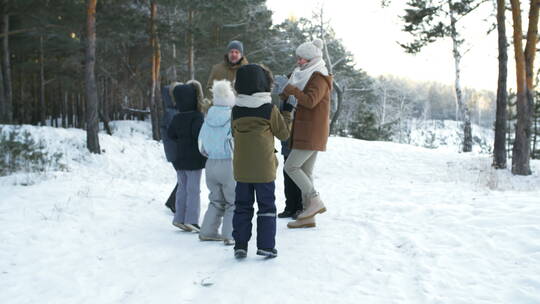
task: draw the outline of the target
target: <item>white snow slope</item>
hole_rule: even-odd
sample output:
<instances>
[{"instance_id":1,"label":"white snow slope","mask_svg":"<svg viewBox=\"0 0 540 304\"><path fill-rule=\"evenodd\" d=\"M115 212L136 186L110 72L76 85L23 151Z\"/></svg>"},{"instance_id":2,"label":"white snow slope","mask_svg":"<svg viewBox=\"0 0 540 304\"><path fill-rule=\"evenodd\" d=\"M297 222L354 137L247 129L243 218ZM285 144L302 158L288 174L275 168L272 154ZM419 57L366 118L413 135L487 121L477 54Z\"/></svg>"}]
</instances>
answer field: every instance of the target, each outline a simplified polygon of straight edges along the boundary
<instances>
[{"instance_id":1,"label":"white snow slope","mask_svg":"<svg viewBox=\"0 0 540 304\"><path fill-rule=\"evenodd\" d=\"M330 138L327 152L320 154L315 169L315 182L329 211L317 217L317 229L287 230L285 220L278 219L277 243L278 257L269 261L255 255L255 228L247 260L234 260L232 249L220 243L200 242L194 233L181 232L171 225L172 215L163 205L175 182L175 173L170 164L165 161L161 144L150 140L149 124L141 122L115 122L115 136L100 134L103 155L91 155L85 151L85 134L82 130L24 126L37 137L46 140L49 151L62 151L68 172L50 172L30 186L21 186L19 174L0 178L0 303L387 303L540 303L540 161L532 161L534 175L526 177L513 176L506 170L496 172L490 168L490 156L428 149L405 145L340 138ZM282 176L278 174L276 196L279 211L284 207ZM202 212L206 210L208 192L202 179Z\"/></svg>"}]
</instances>

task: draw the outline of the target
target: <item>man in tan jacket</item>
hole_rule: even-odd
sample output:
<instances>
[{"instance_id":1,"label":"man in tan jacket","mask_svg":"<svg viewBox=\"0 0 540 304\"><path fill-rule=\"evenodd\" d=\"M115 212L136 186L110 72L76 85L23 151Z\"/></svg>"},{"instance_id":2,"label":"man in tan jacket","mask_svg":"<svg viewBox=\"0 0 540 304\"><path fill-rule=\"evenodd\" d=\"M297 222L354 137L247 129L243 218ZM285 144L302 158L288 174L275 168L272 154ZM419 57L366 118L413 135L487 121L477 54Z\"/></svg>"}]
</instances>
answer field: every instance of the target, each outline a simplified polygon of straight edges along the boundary
<instances>
[{"instance_id":1,"label":"man in tan jacket","mask_svg":"<svg viewBox=\"0 0 540 304\"><path fill-rule=\"evenodd\" d=\"M225 79L231 82L234 88L234 84L236 77L236 73L238 68L249 63L244 55L244 50L242 42L234 40L228 44L227 48L227 52L224 56L224 61L213 66L206 86L206 94L211 100L212 96L211 89L215 80L221 80Z\"/></svg>"}]
</instances>

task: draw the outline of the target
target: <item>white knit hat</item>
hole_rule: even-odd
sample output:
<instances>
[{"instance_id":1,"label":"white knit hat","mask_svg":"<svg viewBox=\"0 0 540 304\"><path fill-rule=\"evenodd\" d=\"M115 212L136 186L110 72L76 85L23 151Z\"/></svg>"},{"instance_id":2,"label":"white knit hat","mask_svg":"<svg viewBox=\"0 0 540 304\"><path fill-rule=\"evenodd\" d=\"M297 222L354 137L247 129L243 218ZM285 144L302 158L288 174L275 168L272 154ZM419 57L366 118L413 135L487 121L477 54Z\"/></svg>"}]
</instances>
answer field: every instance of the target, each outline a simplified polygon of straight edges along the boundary
<instances>
[{"instance_id":1,"label":"white knit hat","mask_svg":"<svg viewBox=\"0 0 540 304\"><path fill-rule=\"evenodd\" d=\"M311 42L305 42L300 45L296 50L296 55L299 57L309 60L311 60L318 57L322 57L323 40L317 38Z\"/></svg>"},{"instance_id":2,"label":"white knit hat","mask_svg":"<svg viewBox=\"0 0 540 304\"><path fill-rule=\"evenodd\" d=\"M213 104L219 106L224 106L233 107L235 104L235 96L231 86L231 83L227 80L216 80L213 84L212 90L213 96Z\"/></svg>"}]
</instances>

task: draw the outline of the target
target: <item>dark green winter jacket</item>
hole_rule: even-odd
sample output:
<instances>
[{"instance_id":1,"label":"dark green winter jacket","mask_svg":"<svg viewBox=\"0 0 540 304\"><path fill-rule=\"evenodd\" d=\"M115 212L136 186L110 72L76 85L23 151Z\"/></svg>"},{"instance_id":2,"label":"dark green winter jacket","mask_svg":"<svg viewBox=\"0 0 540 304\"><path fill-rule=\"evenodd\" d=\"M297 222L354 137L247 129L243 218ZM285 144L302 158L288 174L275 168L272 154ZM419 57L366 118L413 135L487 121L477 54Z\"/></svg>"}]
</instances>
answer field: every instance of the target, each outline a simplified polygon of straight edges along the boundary
<instances>
[{"instance_id":1,"label":"dark green winter jacket","mask_svg":"<svg viewBox=\"0 0 540 304\"><path fill-rule=\"evenodd\" d=\"M278 108L271 103L270 93L257 93L252 95L238 95L235 107L232 110L232 134L234 138L234 148L233 163L235 180L239 182L248 183L267 183L275 180L278 163L277 157L275 156L274 137L276 137L280 140L287 140L290 134L291 122L291 112L280 112Z\"/></svg>"}]
</instances>

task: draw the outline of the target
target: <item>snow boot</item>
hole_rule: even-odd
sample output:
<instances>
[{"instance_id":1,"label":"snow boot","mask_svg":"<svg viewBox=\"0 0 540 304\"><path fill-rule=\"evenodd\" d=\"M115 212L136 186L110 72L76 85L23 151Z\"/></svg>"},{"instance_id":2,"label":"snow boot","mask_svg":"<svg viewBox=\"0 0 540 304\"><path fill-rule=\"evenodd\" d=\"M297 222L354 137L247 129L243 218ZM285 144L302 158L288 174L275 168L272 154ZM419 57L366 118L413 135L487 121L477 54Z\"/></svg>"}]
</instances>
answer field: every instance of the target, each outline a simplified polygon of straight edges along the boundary
<instances>
[{"instance_id":1,"label":"snow boot","mask_svg":"<svg viewBox=\"0 0 540 304\"><path fill-rule=\"evenodd\" d=\"M288 218L292 217L295 213L295 212L287 210L284 210L284 211L278 214L278 218Z\"/></svg>"},{"instance_id":2,"label":"snow boot","mask_svg":"<svg viewBox=\"0 0 540 304\"><path fill-rule=\"evenodd\" d=\"M234 250L234 255L236 259L243 259L247 257L247 249L244 249L238 248Z\"/></svg>"},{"instance_id":3,"label":"snow boot","mask_svg":"<svg viewBox=\"0 0 540 304\"><path fill-rule=\"evenodd\" d=\"M287 227L291 229L300 228L311 228L316 227L315 217L313 215L312 217L304 219L298 219L294 221L289 222L287 225Z\"/></svg>"},{"instance_id":4,"label":"snow boot","mask_svg":"<svg viewBox=\"0 0 540 304\"><path fill-rule=\"evenodd\" d=\"M300 220L309 218L315 216L315 215L320 213L321 214L327 211L327 210L322 201L319 195L317 195L309 199L309 203L305 210L301 213L298 215L297 219Z\"/></svg>"},{"instance_id":5,"label":"snow boot","mask_svg":"<svg viewBox=\"0 0 540 304\"><path fill-rule=\"evenodd\" d=\"M184 224L187 228L194 232L198 233L200 230L200 226L197 224Z\"/></svg>"},{"instance_id":6,"label":"snow boot","mask_svg":"<svg viewBox=\"0 0 540 304\"><path fill-rule=\"evenodd\" d=\"M298 210L290 217L294 220L295 220L299 217L297 216L303 212L303 210L302 210Z\"/></svg>"},{"instance_id":7,"label":"snow boot","mask_svg":"<svg viewBox=\"0 0 540 304\"><path fill-rule=\"evenodd\" d=\"M267 258L273 258L277 257L277 250L274 248L270 248L272 249L258 249L256 254L262 256L266 257Z\"/></svg>"},{"instance_id":8,"label":"snow boot","mask_svg":"<svg viewBox=\"0 0 540 304\"><path fill-rule=\"evenodd\" d=\"M178 228L179 228L184 231L189 232L191 232L191 229L187 227L187 226L182 223L176 222L173 221L173 225Z\"/></svg>"},{"instance_id":9,"label":"snow boot","mask_svg":"<svg viewBox=\"0 0 540 304\"><path fill-rule=\"evenodd\" d=\"M235 240L233 239L224 239L223 242L224 240L224 245L228 246L232 246L235 245Z\"/></svg>"},{"instance_id":10,"label":"snow boot","mask_svg":"<svg viewBox=\"0 0 540 304\"><path fill-rule=\"evenodd\" d=\"M175 207L176 193L178 185L179 184L177 184L171 193L165 204L165 206L171 210L174 215L175 212Z\"/></svg>"},{"instance_id":11,"label":"snow boot","mask_svg":"<svg viewBox=\"0 0 540 304\"><path fill-rule=\"evenodd\" d=\"M221 235L209 236L203 235L199 233L199 240L204 241L222 241L224 240L222 236Z\"/></svg>"}]
</instances>

